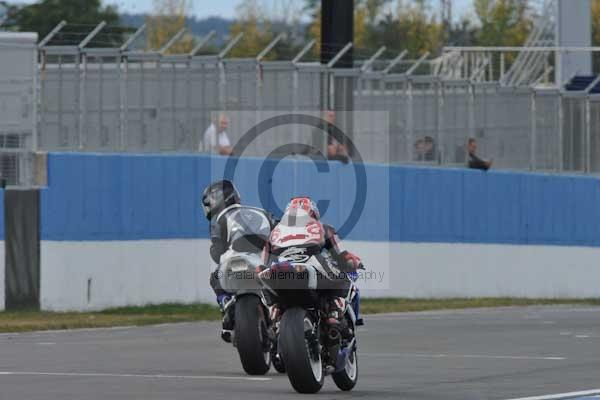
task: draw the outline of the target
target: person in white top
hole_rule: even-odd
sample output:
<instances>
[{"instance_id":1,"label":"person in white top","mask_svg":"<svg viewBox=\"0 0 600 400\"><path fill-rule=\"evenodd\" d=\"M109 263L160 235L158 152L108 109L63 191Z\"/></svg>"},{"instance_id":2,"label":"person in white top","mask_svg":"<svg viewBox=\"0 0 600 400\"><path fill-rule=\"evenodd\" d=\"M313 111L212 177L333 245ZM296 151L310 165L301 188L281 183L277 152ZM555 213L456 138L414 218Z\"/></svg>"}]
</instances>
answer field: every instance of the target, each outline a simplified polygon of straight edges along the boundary
<instances>
[{"instance_id":1,"label":"person in white top","mask_svg":"<svg viewBox=\"0 0 600 400\"><path fill-rule=\"evenodd\" d=\"M232 146L226 131L228 126L228 120L226 114L220 114L218 120L218 129L213 119L210 125L206 130L204 134L203 145L204 151L212 154L231 155L232 151Z\"/></svg>"}]
</instances>

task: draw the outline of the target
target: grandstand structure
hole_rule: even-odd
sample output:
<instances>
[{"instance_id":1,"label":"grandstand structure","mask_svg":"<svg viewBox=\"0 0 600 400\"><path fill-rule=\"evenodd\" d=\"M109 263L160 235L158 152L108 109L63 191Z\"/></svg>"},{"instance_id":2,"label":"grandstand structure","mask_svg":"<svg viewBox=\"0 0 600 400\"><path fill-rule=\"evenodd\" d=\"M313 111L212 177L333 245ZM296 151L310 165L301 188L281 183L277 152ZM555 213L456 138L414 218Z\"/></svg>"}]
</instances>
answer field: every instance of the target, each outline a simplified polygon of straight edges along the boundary
<instances>
[{"instance_id":1,"label":"grandstand structure","mask_svg":"<svg viewBox=\"0 0 600 400\"><path fill-rule=\"evenodd\" d=\"M371 111L372 118L356 120L349 134L365 162L461 166L466 162L465 143L468 137L477 137L482 153L494 159L496 168L595 174L600 172L600 80L590 71L574 76L556 75L562 57L587 56L600 50L589 46L562 46L557 26L561 24L558 5L562 0L540 2L540 12L531 36L523 47L446 47L437 58L425 53L416 60L408 60L405 51L384 58L385 48L373 49L373 53L355 61L354 68L337 68L336 63L353 44L349 44L326 65L306 60L315 42L308 42L298 54L288 60L266 61L267 55L282 41L280 35L254 58L238 59L230 57L232 48L245 45L243 34L234 37L214 54L206 54L204 48L215 37L213 32L198 41L197 46L188 54L171 54L170 49L187 35L185 28L157 49L144 49L144 25L124 38L103 22L95 26L74 26L64 21L36 44L36 74L31 80L31 98L27 97L35 127L28 132L12 131L10 127L0 126L2 144L17 137L15 144L1 148L5 158L13 156L14 163L2 163L3 177L11 184L30 185L33 181L32 154L49 151L131 152L203 152L202 135L216 112L226 111L230 119L230 135L234 141L268 114L293 112L320 114L320 110L335 107L335 87L353 87L354 111ZM267 138L252 144L245 155L266 157L273 146L299 142L314 145L310 135L301 129L280 128ZM435 158L424 161L416 153L415 142L427 137L435 142ZM350 86L333 84L341 80L347 80ZM1 51L10 52L10 46L4 45ZM450 11L451 1L445 3Z\"/></svg>"},{"instance_id":2,"label":"grandstand structure","mask_svg":"<svg viewBox=\"0 0 600 400\"><path fill-rule=\"evenodd\" d=\"M589 0L578 0L568 3L563 0L540 0L533 8L536 12L532 31L522 47L461 47L449 46L445 48L441 60L441 74L448 78L470 78L476 71L475 78L487 80L496 80L504 86L537 86L542 83L556 85L564 84L576 74L590 75L591 69L591 53L598 50L591 47L591 24L589 20L590 6Z\"/></svg>"}]
</instances>

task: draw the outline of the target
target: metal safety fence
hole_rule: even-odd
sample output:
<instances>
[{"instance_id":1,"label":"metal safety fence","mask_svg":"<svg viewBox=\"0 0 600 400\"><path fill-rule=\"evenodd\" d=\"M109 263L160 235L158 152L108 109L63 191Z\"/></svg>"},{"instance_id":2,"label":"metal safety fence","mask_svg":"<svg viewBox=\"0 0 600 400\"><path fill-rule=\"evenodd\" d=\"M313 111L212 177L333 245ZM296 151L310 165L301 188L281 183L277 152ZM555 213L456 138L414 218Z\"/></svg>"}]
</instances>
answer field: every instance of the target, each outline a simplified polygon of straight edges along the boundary
<instances>
[{"instance_id":1,"label":"metal safety fence","mask_svg":"<svg viewBox=\"0 0 600 400\"><path fill-rule=\"evenodd\" d=\"M160 49L152 51L132 49L132 43L142 34L143 26L118 48L92 48L88 46L105 25L100 24L77 45L52 45L52 35L61 30L61 25L37 45L27 95L23 94L22 116L33 125L23 134L3 126L0 138L0 166L3 174L11 176L9 184L25 184L33 174L34 152L43 151L146 152L205 152L204 133L211 124L216 124L220 113L226 113L229 124L227 132L234 143L256 124L274 113L309 113L317 115L327 109L361 111L359 119L339 121L344 131L351 137L364 161L378 163L414 163L429 165L463 166L467 163L466 141L472 137L478 140L480 154L493 160L496 168L587 173L600 173L600 97L590 93L597 81L581 92L568 92L559 87L551 88L538 85L509 85L500 81L484 58L474 58L468 70L457 64L462 74L448 74L448 65L453 65L452 52L431 60L426 53L417 60L406 60L406 51L388 59L383 57L384 47L367 59L355 61L355 68L338 69L335 64L352 45L346 46L328 65L303 61L316 42L309 42L292 60L266 61L266 57L282 37L277 38L255 58L242 59L227 57L243 36L236 36L216 54L200 55L200 49L211 38L211 33L188 54L168 54L168 49L182 37L181 31ZM243 155L270 156L273 149L292 142L315 145L326 154L327 141L305 134L307 129L278 127L249 145ZM4 94L14 81L0 81Z\"/></svg>"},{"instance_id":2,"label":"metal safety fence","mask_svg":"<svg viewBox=\"0 0 600 400\"><path fill-rule=\"evenodd\" d=\"M419 162L446 165L463 165L466 161L465 143L470 136L478 139L481 153L493 159L496 168L592 172L597 153L594 127L598 122L598 103L585 94L572 94L553 89L502 86L496 82L480 82L444 79L439 76L329 68L320 64L283 61L258 62L253 59L221 59L211 56L186 57L133 54L124 56L88 53L77 63L78 56L49 52L45 57L40 76L39 147L44 150L159 152L203 152L203 133L215 118L215 112L229 112L229 134L234 141L261 119L261 113L275 111L312 112L328 108L337 109L336 102L349 96L335 91L350 91L354 111L384 111L388 113L387 125L378 120L354 126L351 134L365 161L402 163ZM250 155L267 156L269 146L259 141L248 150ZM297 140L292 131L282 130L275 138L281 144ZM433 143L434 150L423 151L419 146L424 140ZM232 111L245 111L241 119Z\"/></svg>"},{"instance_id":3,"label":"metal safety fence","mask_svg":"<svg viewBox=\"0 0 600 400\"><path fill-rule=\"evenodd\" d=\"M37 35L33 34L11 33L0 33L0 90L0 186L13 185L28 185L32 176L33 160L31 149L36 146L36 117L37 57Z\"/></svg>"}]
</instances>

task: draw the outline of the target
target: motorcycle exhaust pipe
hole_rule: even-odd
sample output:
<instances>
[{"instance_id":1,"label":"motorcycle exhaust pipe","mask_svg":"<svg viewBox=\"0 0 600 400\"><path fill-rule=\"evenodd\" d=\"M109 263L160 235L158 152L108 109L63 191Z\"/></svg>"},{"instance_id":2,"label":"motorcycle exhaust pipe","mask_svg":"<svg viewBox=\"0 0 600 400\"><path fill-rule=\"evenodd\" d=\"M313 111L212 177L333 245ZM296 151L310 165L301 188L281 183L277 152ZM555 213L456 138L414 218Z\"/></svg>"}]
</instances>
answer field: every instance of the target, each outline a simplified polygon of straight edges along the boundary
<instances>
[{"instance_id":1,"label":"motorcycle exhaust pipe","mask_svg":"<svg viewBox=\"0 0 600 400\"><path fill-rule=\"evenodd\" d=\"M328 337L330 341L339 341L341 337L341 335L340 331L336 328L331 328L328 332Z\"/></svg>"}]
</instances>

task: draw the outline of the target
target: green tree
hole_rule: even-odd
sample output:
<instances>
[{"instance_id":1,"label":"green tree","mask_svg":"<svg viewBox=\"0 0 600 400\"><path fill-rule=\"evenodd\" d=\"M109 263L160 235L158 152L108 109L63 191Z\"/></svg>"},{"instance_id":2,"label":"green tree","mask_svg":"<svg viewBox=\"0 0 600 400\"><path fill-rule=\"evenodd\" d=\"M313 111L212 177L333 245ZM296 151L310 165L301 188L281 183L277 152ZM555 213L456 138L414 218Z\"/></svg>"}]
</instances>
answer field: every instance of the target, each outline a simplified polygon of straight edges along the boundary
<instances>
[{"instance_id":1,"label":"green tree","mask_svg":"<svg viewBox=\"0 0 600 400\"><path fill-rule=\"evenodd\" d=\"M524 44L532 28L532 21L529 15L530 8L528 0L474 0L474 6L476 15L481 25L481 27L476 35L477 44L483 46L519 46Z\"/></svg>"},{"instance_id":2,"label":"green tree","mask_svg":"<svg viewBox=\"0 0 600 400\"><path fill-rule=\"evenodd\" d=\"M402 50L407 50L410 58L415 58L428 51L434 54L439 52L444 43L444 28L442 24L436 20L432 13L428 12L427 4L424 0L408 3L398 2L396 14L388 13L378 22L373 41L379 45L384 45L390 50L396 53Z\"/></svg>"},{"instance_id":3,"label":"green tree","mask_svg":"<svg viewBox=\"0 0 600 400\"><path fill-rule=\"evenodd\" d=\"M186 23L186 16L189 10L190 2L187 0L154 0L154 14L147 17L148 34L147 35L147 47L150 49L159 49L184 27ZM169 49L169 53L175 54L186 53L192 50L194 43L192 36L185 36Z\"/></svg>"},{"instance_id":4,"label":"green tree","mask_svg":"<svg viewBox=\"0 0 600 400\"><path fill-rule=\"evenodd\" d=\"M382 18L382 11L384 6L392 2L392 0L357 0L356 2L355 19L357 26L361 26L363 32L359 32L357 43L357 47L365 47L372 51L377 48L381 47L382 44L377 42L378 38L377 36L378 24Z\"/></svg>"},{"instance_id":5,"label":"green tree","mask_svg":"<svg viewBox=\"0 0 600 400\"><path fill-rule=\"evenodd\" d=\"M591 12L592 22L592 29L593 33L592 40L592 46L600 46L600 0L592 0L592 8ZM594 71L598 71L600 68L600 53L594 53Z\"/></svg>"},{"instance_id":6,"label":"green tree","mask_svg":"<svg viewBox=\"0 0 600 400\"><path fill-rule=\"evenodd\" d=\"M265 13L259 6L256 0L244 0L239 5L237 9L237 19L230 29L230 33L231 39L240 33L244 34L242 41L238 46L235 46L230 54L231 57L256 57L273 39L273 35L271 22L265 17ZM266 59L273 59L275 53L271 52Z\"/></svg>"},{"instance_id":7,"label":"green tree","mask_svg":"<svg viewBox=\"0 0 600 400\"><path fill-rule=\"evenodd\" d=\"M7 28L14 24L13 17L18 10L18 6L12 5L5 1L0 1L0 27Z\"/></svg>"},{"instance_id":8,"label":"green tree","mask_svg":"<svg viewBox=\"0 0 600 400\"><path fill-rule=\"evenodd\" d=\"M405 27L405 48L413 58L428 51L434 54L438 53L441 49L444 43L444 28L443 24L438 22L432 14L429 14L424 0L415 1L415 5L399 9L398 14L399 24Z\"/></svg>"},{"instance_id":9,"label":"green tree","mask_svg":"<svg viewBox=\"0 0 600 400\"><path fill-rule=\"evenodd\" d=\"M366 12L367 20L368 24L373 28L376 24L378 19L381 15L382 8L387 4L391 2L391 0L360 0L359 4L363 7Z\"/></svg>"},{"instance_id":10,"label":"green tree","mask_svg":"<svg viewBox=\"0 0 600 400\"><path fill-rule=\"evenodd\" d=\"M449 31L448 36L446 39L447 44L454 46L471 46L475 45L476 41L476 36L479 31L472 23L470 19L464 17L461 21L455 24L451 25Z\"/></svg>"},{"instance_id":11,"label":"green tree","mask_svg":"<svg viewBox=\"0 0 600 400\"><path fill-rule=\"evenodd\" d=\"M16 9L10 17L10 28L20 31L37 32L42 39L57 25L64 19L71 25L86 25L90 27L104 21L111 25L117 25L120 19L116 8L111 6L102 6L100 0L42 0L42 1ZM66 35L61 39L61 44L75 44L85 36L80 26L77 32ZM109 40L120 41L116 36L110 39L104 38L91 43L90 46L103 46L110 45ZM69 32L67 27L64 32Z\"/></svg>"}]
</instances>

